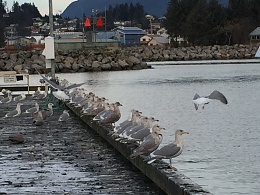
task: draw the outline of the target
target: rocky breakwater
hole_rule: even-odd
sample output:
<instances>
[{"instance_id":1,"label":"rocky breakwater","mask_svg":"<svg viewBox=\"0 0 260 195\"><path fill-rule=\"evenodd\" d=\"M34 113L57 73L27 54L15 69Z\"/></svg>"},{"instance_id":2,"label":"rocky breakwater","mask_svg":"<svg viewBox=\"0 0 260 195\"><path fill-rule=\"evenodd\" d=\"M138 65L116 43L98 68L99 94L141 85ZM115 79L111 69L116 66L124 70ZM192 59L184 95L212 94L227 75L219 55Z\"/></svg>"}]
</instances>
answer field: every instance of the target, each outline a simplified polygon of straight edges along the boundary
<instances>
[{"instance_id":1,"label":"rocky breakwater","mask_svg":"<svg viewBox=\"0 0 260 195\"><path fill-rule=\"evenodd\" d=\"M56 68L56 72L67 73L80 72L103 71L132 70L137 70L150 68L146 62L155 61L173 61L196 60L208 60L241 59L253 59L258 47L257 45L244 45L222 46L216 45L214 46L205 46L185 47L173 48L149 47L145 46L139 47L111 48L88 49L65 51L56 50L56 56L55 60ZM33 51L21 51L10 53L3 51L0 52L0 70L5 71L10 70L14 70L19 73L23 70L28 69L30 73L35 73L35 67L43 73L45 69L45 58L42 54L42 50L35 50Z\"/></svg>"},{"instance_id":2,"label":"rocky breakwater","mask_svg":"<svg viewBox=\"0 0 260 195\"><path fill-rule=\"evenodd\" d=\"M67 73L83 72L100 71L107 71L130 70L137 70L151 68L144 62L139 58L134 55L134 52L129 52L132 50L117 49L119 48L111 49L102 49L88 49L82 50L60 51L56 51L55 58L56 72ZM43 56L41 50L35 50L33 51L22 51L14 52L10 53L2 51L0 54L0 70L5 71L14 70L19 73L26 69L31 73L35 73L35 67L41 72L45 72L46 69L45 64L45 56Z\"/></svg>"}]
</instances>

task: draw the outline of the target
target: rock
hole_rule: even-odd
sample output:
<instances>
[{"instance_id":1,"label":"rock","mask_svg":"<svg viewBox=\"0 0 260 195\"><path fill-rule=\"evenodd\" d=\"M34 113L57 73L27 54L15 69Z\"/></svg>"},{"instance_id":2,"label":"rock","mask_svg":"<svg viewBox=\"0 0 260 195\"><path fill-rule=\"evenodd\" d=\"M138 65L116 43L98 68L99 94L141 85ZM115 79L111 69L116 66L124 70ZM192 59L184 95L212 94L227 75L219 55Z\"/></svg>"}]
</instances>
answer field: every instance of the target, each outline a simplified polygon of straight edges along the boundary
<instances>
[{"instance_id":1,"label":"rock","mask_svg":"<svg viewBox=\"0 0 260 195\"><path fill-rule=\"evenodd\" d=\"M1 54L1 59L8 59L10 55L8 54L10 53L3 52L5 53Z\"/></svg>"},{"instance_id":2,"label":"rock","mask_svg":"<svg viewBox=\"0 0 260 195\"><path fill-rule=\"evenodd\" d=\"M122 67L117 63L113 61L109 64L111 64L111 70L116 71L122 70Z\"/></svg>"},{"instance_id":3,"label":"rock","mask_svg":"<svg viewBox=\"0 0 260 195\"><path fill-rule=\"evenodd\" d=\"M19 72L23 69L23 65L15 65L13 69L18 73Z\"/></svg>"},{"instance_id":4,"label":"rock","mask_svg":"<svg viewBox=\"0 0 260 195\"><path fill-rule=\"evenodd\" d=\"M102 64L98 61L93 61L92 64L92 68L99 68L101 65Z\"/></svg>"},{"instance_id":5,"label":"rock","mask_svg":"<svg viewBox=\"0 0 260 195\"><path fill-rule=\"evenodd\" d=\"M33 61L39 59L37 54L33 54L31 57L31 61L32 59Z\"/></svg>"},{"instance_id":6,"label":"rock","mask_svg":"<svg viewBox=\"0 0 260 195\"><path fill-rule=\"evenodd\" d=\"M119 64L117 65L119 65L123 68L121 69L125 69L129 67L129 65L125 60L121 60L119 59L117 63Z\"/></svg>"},{"instance_id":7,"label":"rock","mask_svg":"<svg viewBox=\"0 0 260 195\"><path fill-rule=\"evenodd\" d=\"M107 71L111 70L111 66L112 68L111 64L102 64L101 66L101 70Z\"/></svg>"},{"instance_id":8,"label":"rock","mask_svg":"<svg viewBox=\"0 0 260 195\"><path fill-rule=\"evenodd\" d=\"M127 62L130 66L140 64L141 63L140 59L139 59L134 56L129 56L127 60Z\"/></svg>"}]
</instances>

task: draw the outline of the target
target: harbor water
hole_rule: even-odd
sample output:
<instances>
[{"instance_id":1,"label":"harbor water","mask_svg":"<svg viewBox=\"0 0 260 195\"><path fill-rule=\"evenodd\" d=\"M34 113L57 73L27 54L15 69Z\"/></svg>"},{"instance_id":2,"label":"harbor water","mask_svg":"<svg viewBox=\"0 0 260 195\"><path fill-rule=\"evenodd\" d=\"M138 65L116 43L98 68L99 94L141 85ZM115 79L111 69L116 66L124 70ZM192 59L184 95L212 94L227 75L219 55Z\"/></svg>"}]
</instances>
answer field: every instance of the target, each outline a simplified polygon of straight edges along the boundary
<instances>
[{"instance_id":1,"label":"harbor water","mask_svg":"<svg viewBox=\"0 0 260 195\"><path fill-rule=\"evenodd\" d=\"M56 74L61 79L66 79L72 83L88 82L83 87L88 91L93 91L97 96L106 97L110 103L118 101L123 105L121 109L122 116L118 124L127 118L131 109L137 109L143 112L144 116L152 116L160 120L158 123L166 129L163 135L164 137L161 145L167 144L174 140L174 130L181 129L189 131L190 135L184 135L184 143L185 147L182 155L172 160L174 166L185 175L214 194L249 194L251 195L260 193L260 133L259 129L260 125L260 65L256 64L230 64L198 65L159 65L153 65L153 69L133 71L99 72L87 73L63 74ZM227 106L218 101L212 101L210 104L206 105L204 111L200 108L196 111L192 102L193 96L197 93L202 96L210 94L214 90L218 90L224 94L229 102ZM39 79L39 75L32 75L30 79L31 84L38 84Z\"/></svg>"}]
</instances>

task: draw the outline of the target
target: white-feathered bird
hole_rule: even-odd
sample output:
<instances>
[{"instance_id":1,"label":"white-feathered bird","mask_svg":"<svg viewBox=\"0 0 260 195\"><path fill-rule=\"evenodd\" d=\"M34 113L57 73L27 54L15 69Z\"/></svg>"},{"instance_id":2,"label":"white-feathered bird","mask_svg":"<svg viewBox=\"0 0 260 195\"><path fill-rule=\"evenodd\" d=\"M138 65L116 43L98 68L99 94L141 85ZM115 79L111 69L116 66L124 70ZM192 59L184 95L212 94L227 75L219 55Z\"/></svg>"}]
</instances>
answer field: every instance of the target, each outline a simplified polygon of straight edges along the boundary
<instances>
[{"instance_id":1,"label":"white-feathered bird","mask_svg":"<svg viewBox=\"0 0 260 195\"><path fill-rule=\"evenodd\" d=\"M4 116L4 118L11 117L15 117L20 115L21 113L21 105L24 105L21 103L17 103L16 109L9 112Z\"/></svg>"},{"instance_id":2,"label":"white-feathered bird","mask_svg":"<svg viewBox=\"0 0 260 195\"><path fill-rule=\"evenodd\" d=\"M15 96L13 99L13 101L18 102L23 100L27 97L26 96L24 93L20 94L19 96Z\"/></svg>"},{"instance_id":3,"label":"white-feathered bird","mask_svg":"<svg viewBox=\"0 0 260 195\"><path fill-rule=\"evenodd\" d=\"M63 112L59 117L58 121L67 121L69 118L69 110L64 110Z\"/></svg>"},{"instance_id":4,"label":"white-feathered bird","mask_svg":"<svg viewBox=\"0 0 260 195\"><path fill-rule=\"evenodd\" d=\"M38 70L36 70L39 75L46 81L46 84L49 84L52 88L57 89L57 91L53 91L52 93L57 99L65 101L63 100L69 100L70 98L67 94L69 90L80 86L86 83L86 82L78 84L74 84L67 86L61 86L52 81L48 79L44 76L39 73Z\"/></svg>"},{"instance_id":5,"label":"white-feathered bird","mask_svg":"<svg viewBox=\"0 0 260 195\"><path fill-rule=\"evenodd\" d=\"M228 102L225 96L220 92L216 90L212 92L209 96L201 97L196 93L193 99L193 102L196 110L198 110L198 108L200 104L203 105L202 108L203 110L205 105L210 103L210 101L214 100L218 100L225 104L228 104Z\"/></svg>"},{"instance_id":6,"label":"white-feathered bird","mask_svg":"<svg viewBox=\"0 0 260 195\"><path fill-rule=\"evenodd\" d=\"M156 160L163 159L169 159L170 163L169 165L172 169L176 170L176 168L172 166L172 164L171 159L176 157L180 155L182 153L183 149L183 140L182 135L185 134L189 134L189 132L182 130L177 130L175 133L175 138L174 142L164 146L161 148L156 150L151 154L151 158L148 162L148 164L150 164Z\"/></svg>"}]
</instances>

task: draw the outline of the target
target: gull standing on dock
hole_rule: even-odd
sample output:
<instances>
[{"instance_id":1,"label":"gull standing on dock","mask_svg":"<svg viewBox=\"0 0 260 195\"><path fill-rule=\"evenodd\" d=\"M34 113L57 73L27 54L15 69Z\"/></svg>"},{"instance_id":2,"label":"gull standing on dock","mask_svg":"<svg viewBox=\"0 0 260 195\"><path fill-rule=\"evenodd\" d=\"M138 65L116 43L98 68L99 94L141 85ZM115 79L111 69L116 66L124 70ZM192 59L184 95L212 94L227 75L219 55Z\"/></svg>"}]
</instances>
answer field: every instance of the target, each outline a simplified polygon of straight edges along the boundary
<instances>
[{"instance_id":1,"label":"gull standing on dock","mask_svg":"<svg viewBox=\"0 0 260 195\"><path fill-rule=\"evenodd\" d=\"M67 121L69 118L69 110L64 110L63 112L59 117L58 121Z\"/></svg>"},{"instance_id":2,"label":"gull standing on dock","mask_svg":"<svg viewBox=\"0 0 260 195\"><path fill-rule=\"evenodd\" d=\"M228 102L225 96L220 92L216 90L212 92L209 96L201 97L196 93L193 99L193 102L196 110L198 110L199 105L202 104L202 108L203 110L205 105L210 103L211 100L218 100L225 104L228 104Z\"/></svg>"},{"instance_id":3,"label":"gull standing on dock","mask_svg":"<svg viewBox=\"0 0 260 195\"><path fill-rule=\"evenodd\" d=\"M39 105L36 101L35 106L35 107L30 108L25 111L25 113L35 114L36 113L39 111Z\"/></svg>"},{"instance_id":4,"label":"gull standing on dock","mask_svg":"<svg viewBox=\"0 0 260 195\"><path fill-rule=\"evenodd\" d=\"M152 157L151 160L148 161L148 164L150 164L156 160L161 159L169 159L170 161L169 165L171 169L176 170L177 170L176 168L172 166L172 164L171 159L176 157L180 155L182 153L183 149L183 140L182 135L185 134L189 134L189 132L182 130L177 130L175 133L175 138L174 142L164 146L162 148L158 149L151 154Z\"/></svg>"},{"instance_id":5,"label":"gull standing on dock","mask_svg":"<svg viewBox=\"0 0 260 195\"><path fill-rule=\"evenodd\" d=\"M121 115L120 111L119 106L121 106L123 105L118 102L117 102L113 104L113 110L108 110L102 117L101 115L99 120L96 120L101 124L105 124L112 125L118 121L120 119Z\"/></svg>"},{"instance_id":6,"label":"gull standing on dock","mask_svg":"<svg viewBox=\"0 0 260 195\"><path fill-rule=\"evenodd\" d=\"M43 117L42 112L40 109L37 113L37 115L35 119L33 119L33 123L37 126L39 126L43 125L44 121Z\"/></svg>"},{"instance_id":7,"label":"gull standing on dock","mask_svg":"<svg viewBox=\"0 0 260 195\"><path fill-rule=\"evenodd\" d=\"M24 100L26 97L27 96L23 93L21 94L20 95L13 98L13 100L14 102L18 102Z\"/></svg>"},{"instance_id":8,"label":"gull standing on dock","mask_svg":"<svg viewBox=\"0 0 260 195\"><path fill-rule=\"evenodd\" d=\"M15 117L20 115L21 113L21 105L24 105L21 103L17 103L16 109L7 113L4 117L4 118L11 117Z\"/></svg>"},{"instance_id":9,"label":"gull standing on dock","mask_svg":"<svg viewBox=\"0 0 260 195\"><path fill-rule=\"evenodd\" d=\"M32 98L34 98L41 94L41 87L37 87L37 90L32 94Z\"/></svg>"},{"instance_id":10,"label":"gull standing on dock","mask_svg":"<svg viewBox=\"0 0 260 195\"><path fill-rule=\"evenodd\" d=\"M54 104L50 103L48 103L48 105L47 109L43 110L42 113L43 120L44 120L53 115L53 108Z\"/></svg>"},{"instance_id":11,"label":"gull standing on dock","mask_svg":"<svg viewBox=\"0 0 260 195\"><path fill-rule=\"evenodd\" d=\"M152 133L146 137L142 143L141 143L139 147L136 148L130 156L131 159L133 159L140 155L144 155L148 156L151 153L158 148L161 143L163 138L162 134L162 130L166 129L164 128L163 128L156 124L152 128Z\"/></svg>"},{"instance_id":12,"label":"gull standing on dock","mask_svg":"<svg viewBox=\"0 0 260 195\"><path fill-rule=\"evenodd\" d=\"M0 101L0 105L1 103L5 104L10 103L12 100L12 94L11 93L13 92L9 91L7 93L7 97L6 97L1 100Z\"/></svg>"}]
</instances>

